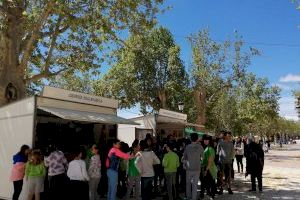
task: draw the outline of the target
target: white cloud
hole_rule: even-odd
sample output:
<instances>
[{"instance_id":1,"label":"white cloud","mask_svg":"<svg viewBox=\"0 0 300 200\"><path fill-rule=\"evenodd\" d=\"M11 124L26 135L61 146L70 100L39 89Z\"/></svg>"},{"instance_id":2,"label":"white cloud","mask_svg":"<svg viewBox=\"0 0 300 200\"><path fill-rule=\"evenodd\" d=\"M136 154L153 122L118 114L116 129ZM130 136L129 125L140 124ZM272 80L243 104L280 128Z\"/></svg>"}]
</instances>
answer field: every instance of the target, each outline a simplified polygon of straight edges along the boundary
<instances>
[{"instance_id":1,"label":"white cloud","mask_svg":"<svg viewBox=\"0 0 300 200\"><path fill-rule=\"evenodd\" d=\"M294 74L288 74L288 75L281 77L279 81L284 83L291 82L300 82L300 75Z\"/></svg>"},{"instance_id":2,"label":"white cloud","mask_svg":"<svg viewBox=\"0 0 300 200\"><path fill-rule=\"evenodd\" d=\"M274 84L271 86L276 86L280 88L282 90L291 90L293 89L289 86L284 84L278 83Z\"/></svg>"},{"instance_id":3,"label":"white cloud","mask_svg":"<svg viewBox=\"0 0 300 200\"><path fill-rule=\"evenodd\" d=\"M287 119L294 120L298 120L298 116L297 111L295 107L295 98L292 96L285 96L287 97L282 97L279 101L280 108L279 115Z\"/></svg>"}]
</instances>

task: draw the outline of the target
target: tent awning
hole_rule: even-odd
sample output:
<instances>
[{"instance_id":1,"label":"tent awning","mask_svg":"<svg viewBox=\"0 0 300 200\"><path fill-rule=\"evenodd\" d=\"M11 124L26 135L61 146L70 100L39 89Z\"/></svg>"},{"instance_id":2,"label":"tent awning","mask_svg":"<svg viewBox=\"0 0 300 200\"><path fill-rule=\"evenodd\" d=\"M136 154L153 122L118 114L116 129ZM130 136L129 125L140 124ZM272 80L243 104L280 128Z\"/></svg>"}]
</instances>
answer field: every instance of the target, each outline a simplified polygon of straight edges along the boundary
<instances>
[{"instance_id":1,"label":"tent awning","mask_svg":"<svg viewBox=\"0 0 300 200\"><path fill-rule=\"evenodd\" d=\"M178 119L165 116L162 116L158 115L157 119L157 123L161 123L174 124L181 125L185 126L186 122L183 120Z\"/></svg>"},{"instance_id":2,"label":"tent awning","mask_svg":"<svg viewBox=\"0 0 300 200\"><path fill-rule=\"evenodd\" d=\"M139 124L128 119L122 118L115 115L107 114L96 113L90 112L86 112L74 110L65 109L61 108L43 107L39 107L37 108L57 116L63 119L78 121L89 122L99 123L114 124L124 124L139 125Z\"/></svg>"},{"instance_id":3,"label":"tent awning","mask_svg":"<svg viewBox=\"0 0 300 200\"><path fill-rule=\"evenodd\" d=\"M186 126L197 127L201 128L205 128L205 126L203 125L191 123L186 123Z\"/></svg>"}]
</instances>

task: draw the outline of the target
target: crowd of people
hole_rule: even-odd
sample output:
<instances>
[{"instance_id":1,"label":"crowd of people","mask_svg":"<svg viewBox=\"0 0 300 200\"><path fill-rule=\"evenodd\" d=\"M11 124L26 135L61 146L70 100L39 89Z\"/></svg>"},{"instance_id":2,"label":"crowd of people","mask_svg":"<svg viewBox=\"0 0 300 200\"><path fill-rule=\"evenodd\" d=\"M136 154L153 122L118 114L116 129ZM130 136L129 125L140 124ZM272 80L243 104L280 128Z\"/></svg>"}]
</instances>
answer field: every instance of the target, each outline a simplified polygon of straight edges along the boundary
<instances>
[{"instance_id":1,"label":"crowd of people","mask_svg":"<svg viewBox=\"0 0 300 200\"><path fill-rule=\"evenodd\" d=\"M148 134L145 139L140 141L136 140L132 143L131 147L127 144L116 139L112 140L110 146L101 144L92 146L88 148L81 146L73 149L72 154L60 151L58 147L53 145L49 146L47 155L42 155L41 151L37 149L30 150L29 146L23 145L18 153L13 156L13 166L11 177L14 187L13 199L32 200L33 196L35 200L44 199L61 199L96 200L102 196L110 200L135 198L136 199L149 200L161 195L170 200L177 199L183 195L190 200L202 198L206 195L213 199L217 195L223 195L223 187L229 194L233 194L231 183L234 177L233 162L236 158L238 173L250 174L252 185L250 191L256 191L256 179L258 183L258 190L262 193L262 174L264 163L264 152L262 146L255 142L253 137L233 139L231 132L221 131L217 137L206 135L199 137L197 133L192 133L189 138L176 139L171 135L161 140ZM243 157L246 157L246 167L243 166ZM200 182L200 194L196 191Z\"/></svg>"}]
</instances>

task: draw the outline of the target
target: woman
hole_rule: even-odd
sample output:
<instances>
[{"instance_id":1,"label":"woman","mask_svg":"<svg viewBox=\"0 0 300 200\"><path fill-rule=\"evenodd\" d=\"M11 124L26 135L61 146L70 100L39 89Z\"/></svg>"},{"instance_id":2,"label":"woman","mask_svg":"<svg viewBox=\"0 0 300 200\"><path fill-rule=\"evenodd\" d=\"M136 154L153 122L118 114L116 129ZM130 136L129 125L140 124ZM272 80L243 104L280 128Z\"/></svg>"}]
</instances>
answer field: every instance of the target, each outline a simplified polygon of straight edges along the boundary
<instances>
[{"instance_id":1,"label":"woman","mask_svg":"<svg viewBox=\"0 0 300 200\"><path fill-rule=\"evenodd\" d=\"M243 164L244 148L244 143L242 141L241 137L238 137L238 138L234 146L234 147L236 151L236 156L235 156L236 158L238 170L238 173L240 173L240 170L243 174Z\"/></svg>"},{"instance_id":2,"label":"woman","mask_svg":"<svg viewBox=\"0 0 300 200\"><path fill-rule=\"evenodd\" d=\"M27 161L28 155L28 154L30 151L30 149L28 145L22 145L19 152L13 156L13 165L11 173L10 179L13 183L14 188L13 199L14 200L18 200L19 197L22 190L23 183L23 179L25 174L25 165Z\"/></svg>"},{"instance_id":3,"label":"woman","mask_svg":"<svg viewBox=\"0 0 300 200\"><path fill-rule=\"evenodd\" d=\"M87 173L86 165L85 161L82 160L82 153L80 148L77 148L75 152L75 158L69 163L69 167L67 173L68 178L69 176L70 182L70 197L67 199L80 200L89 200L89 184L88 186L89 177Z\"/></svg>"},{"instance_id":4,"label":"woman","mask_svg":"<svg viewBox=\"0 0 300 200\"><path fill-rule=\"evenodd\" d=\"M40 200L40 193L44 191L44 182L46 173L46 169L43 161L42 158L41 152L38 150L34 150L31 155L30 158L29 162L26 163L25 170L25 178L27 182L27 184L28 200L32 200L33 196L35 200Z\"/></svg>"},{"instance_id":5,"label":"woman","mask_svg":"<svg viewBox=\"0 0 300 200\"><path fill-rule=\"evenodd\" d=\"M217 168L214 161L215 158L214 141L213 141L211 136L205 135L204 134L203 139L204 144L206 147L204 153L202 164L203 173L204 179L204 184L207 191L207 194L211 196L212 199L214 199L216 191L216 190Z\"/></svg>"},{"instance_id":6,"label":"woman","mask_svg":"<svg viewBox=\"0 0 300 200\"><path fill-rule=\"evenodd\" d=\"M108 156L106 160L107 173L108 179L108 194L107 199L110 200L115 200L116 198L117 189L118 179L118 171L120 163L120 160L121 158L127 160L129 159L129 155L125 153L120 150L121 145L119 140L118 139L114 139L113 142L113 146L110 150L108 154Z\"/></svg>"}]
</instances>

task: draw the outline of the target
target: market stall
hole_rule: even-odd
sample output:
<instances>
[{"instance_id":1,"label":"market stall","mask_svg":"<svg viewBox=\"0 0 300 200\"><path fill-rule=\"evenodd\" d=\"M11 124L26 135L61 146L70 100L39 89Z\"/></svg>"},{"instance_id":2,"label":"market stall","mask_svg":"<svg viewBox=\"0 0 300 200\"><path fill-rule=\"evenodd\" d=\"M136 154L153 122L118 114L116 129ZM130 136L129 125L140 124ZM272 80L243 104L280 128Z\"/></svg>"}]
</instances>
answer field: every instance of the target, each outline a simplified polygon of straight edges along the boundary
<instances>
[{"instance_id":1,"label":"market stall","mask_svg":"<svg viewBox=\"0 0 300 200\"><path fill-rule=\"evenodd\" d=\"M134 139L144 139L147 133L152 135L161 139L171 135L175 138L180 138L185 137L185 127L199 127L203 128L204 126L187 122L187 115L182 113L172 111L164 109L160 109L157 114L150 114L139 117L129 119L141 125L119 125L119 132L121 129L126 130L126 134L125 134L118 138L122 140L130 144L131 144ZM136 134L136 129L148 130L149 131L144 131L142 135Z\"/></svg>"},{"instance_id":2,"label":"market stall","mask_svg":"<svg viewBox=\"0 0 300 200\"><path fill-rule=\"evenodd\" d=\"M14 154L18 152L21 145L26 144L34 148L38 148L45 152L48 146L53 144L61 147L64 152L67 152L75 146L82 145L87 147L95 143L104 144L110 139L118 137L117 128L118 124L127 124L138 125L138 123L117 116L118 101L116 100L55 88L46 86L43 91L41 96L33 96L7 105L0 108L0 128L1 132L0 137L0 176L2 180L0 183L0 199L11 199L12 195L12 184L9 180L10 171L12 167L12 158Z\"/></svg>"}]
</instances>

